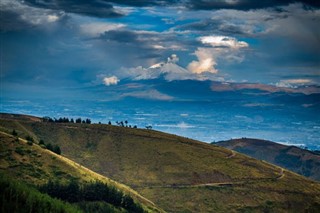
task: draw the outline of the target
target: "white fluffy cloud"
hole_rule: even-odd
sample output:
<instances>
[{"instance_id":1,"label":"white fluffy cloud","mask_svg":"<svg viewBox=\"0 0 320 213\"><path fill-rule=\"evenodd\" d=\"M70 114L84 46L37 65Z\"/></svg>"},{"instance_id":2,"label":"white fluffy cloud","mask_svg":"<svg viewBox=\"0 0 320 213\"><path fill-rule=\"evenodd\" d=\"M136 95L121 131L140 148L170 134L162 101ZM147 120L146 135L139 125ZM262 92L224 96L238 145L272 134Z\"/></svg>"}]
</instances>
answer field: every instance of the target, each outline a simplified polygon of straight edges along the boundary
<instances>
[{"instance_id":1,"label":"white fluffy cloud","mask_svg":"<svg viewBox=\"0 0 320 213\"><path fill-rule=\"evenodd\" d=\"M214 47L219 48L228 48L237 49L250 46L247 43L243 41L239 41L235 38L226 36L203 36L205 37L200 37L199 40L204 44L208 44Z\"/></svg>"},{"instance_id":2,"label":"white fluffy cloud","mask_svg":"<svg viewBox=\"0 0 320 213\"><path fill-rule=\"evenodd\" d=\"M214 56L214 52L212 52L212 49L206 48L199 48L195 51L194 55L195 54L198 60L199 61L192 61L187 67L192 73L199 74L206 72L214 73L214 74L218 72L218 70L214 68L217 64L216 60Z\"/></svg>"},{"instance_id":3,"label":"white fluffy cloud","mask_svg":"<svg viewBox=\"0 0 320 213\"><path fill-rule=\"evenodd\" d=\"M103 81L106 86L115 85L117 85L120 80L115 76L110 76L112 77L107 77L103 78Z\"/></svg>"},{"instance_id":4,"label":"white fluffy cloud","mask_svg":"<svg viewBox=\"0 0 320 213\"><path fill-rule=\"evenodd\" d=\"M219 72L216 68L217 60L219 57L223 56L225 60L229 61L233 61L240 62L243 60L243 56L239 56L239 50L242 48L249 47L248 43L243 41L239 41L235 38L226 36L205 36L198 39L203 44L209 45L213 48L199 48L195 51L194 55L197 57L198 61L193 61L188 65L188 69L193 73L199 74L207 72L215 74Z\"/></svg>"}]
</instances>

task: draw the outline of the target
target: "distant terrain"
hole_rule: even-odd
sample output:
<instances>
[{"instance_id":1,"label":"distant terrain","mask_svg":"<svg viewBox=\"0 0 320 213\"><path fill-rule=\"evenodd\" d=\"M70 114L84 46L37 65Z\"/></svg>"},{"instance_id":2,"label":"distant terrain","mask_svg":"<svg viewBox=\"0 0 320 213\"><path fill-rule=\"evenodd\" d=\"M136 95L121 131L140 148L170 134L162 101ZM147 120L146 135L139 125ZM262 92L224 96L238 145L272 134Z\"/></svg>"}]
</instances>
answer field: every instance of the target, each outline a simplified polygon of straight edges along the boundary
<instances>
[{"instance_id":1,"label":"distant terrain","mask_svg":"<svg viewBox=\"0 0 320 213\"><path fill-rule=\"evenodd\" d=\"M45 122L40 118L19 115L1 114L0 123L0 131L10 134L14 129L20 138L24 138L28 136L32 137L37 144L40 140L61 147L61 155L74 161L100 174L130 187L165 211L170 212L288 212L316 212L320 207L320 183L316 182L277 166L251 158L236 152L217 146L157 131L144 129L138 129L101 124L51 123ZM7 173L11 167L5 167L0 169ZM146 206L151 205L146 202Z\"/></svg>"},{"instance_id":2,"label":"distant terrain","mask_svg":"<svg viewBox=\"0 0 320 213\"><path fill-rule=\"evenodd\" d=\"M320 181L320 155L314 152L307 150L294 146L288 146L270 141L255 139L245 138L240 139L233 139L231 140L218 142L213 144L228 148L255 158L257 159L264 160L271 163L282 167L315 180Z\"/></svg>"}]
</instances>

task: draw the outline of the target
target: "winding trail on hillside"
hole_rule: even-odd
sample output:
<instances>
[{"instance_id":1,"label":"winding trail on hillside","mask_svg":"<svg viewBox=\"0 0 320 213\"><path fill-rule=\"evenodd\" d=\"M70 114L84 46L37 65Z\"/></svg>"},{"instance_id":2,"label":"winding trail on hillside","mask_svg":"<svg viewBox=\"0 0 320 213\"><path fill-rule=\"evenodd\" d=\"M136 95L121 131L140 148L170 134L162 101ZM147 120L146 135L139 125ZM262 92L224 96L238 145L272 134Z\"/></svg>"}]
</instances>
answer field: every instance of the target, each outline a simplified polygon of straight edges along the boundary
<instances>
[{"instance_id":1,"label":"winding trail on hillside","mask_svg":"<svg viewBox=\"0 0 320 213\"><path fill-rule=\"evenodd\" d=\"M279 168L281 169L279 173L279 177L278 175L277 180L281 179L285 176L284 171L284 169L283 168Z\"/></svg>"},{"instance_id":2,"label":"winding trail on hillside","mask_svg":"<svg viewBox=\"0 0 320 213\"><path fill-rule=\"evenodd\" d=\"M230 150L231 152L232 153L225 158L229 159L232 158L236 156L236 152L232 150Z\"/></svg>"}]
</instances>

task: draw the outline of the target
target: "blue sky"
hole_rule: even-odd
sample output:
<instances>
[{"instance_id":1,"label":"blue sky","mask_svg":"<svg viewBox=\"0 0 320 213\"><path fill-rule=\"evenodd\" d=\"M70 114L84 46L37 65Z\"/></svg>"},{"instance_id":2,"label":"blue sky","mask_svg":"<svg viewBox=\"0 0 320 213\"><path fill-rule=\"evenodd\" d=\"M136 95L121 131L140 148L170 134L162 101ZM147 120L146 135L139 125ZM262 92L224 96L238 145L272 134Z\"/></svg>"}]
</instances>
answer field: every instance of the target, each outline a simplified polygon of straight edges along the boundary
<instances>
[{"instance_id":1,"label":"blue sky","mask_svg":"<svg viewBox=\"0 0 320 213\"><path fill-rule=\"evenodd\" d=\"M216 114L208 109L211 105L201 105L215 96L215 92L248 89L260 89L268 93L280 92L307 95L320 93L320 2L312 0L287 0L283 1L267 0L254 1L248 0L164 0L160 1L142 0L134 1L122 0L41 0L1 0L0 4L1 68L1 99L3 103L8 100L51 99L60 104L65 100L103 102L111 103L128 98L136 98L143 105L144 101L177 102L174 108L181 110L182 102L194 103L184 114L191 114L190 111L206 110ZM312 116L319 105L314 96L308 96L310 104L304 96L298 108L306 118ZM51 112L39 110L36 106L24 110L20 102L13 102L20 104L1 104L1 111L10 112L18 111L39 115ZM157 123L159 127L179 126L183 129L196 125L183 120L173 123ZM232 100L236 105L257 106L270 106L276 103L243 103L236 98ZM315 120L305 119L309 129L320 125ZM168 110L166 116L182 114L176 111ZM297 116L297 120L289 121L297 123L301 117ZM243 116L233 112L236 118ZM127 113L130 108L118 113ZM137 114L137 109L132 109L133 114ZM292 115L283 114L287 119ZM196 122L205 122L202 118ZM159 109L165 110L167 106Z\"/></svg>"}]
</instances>

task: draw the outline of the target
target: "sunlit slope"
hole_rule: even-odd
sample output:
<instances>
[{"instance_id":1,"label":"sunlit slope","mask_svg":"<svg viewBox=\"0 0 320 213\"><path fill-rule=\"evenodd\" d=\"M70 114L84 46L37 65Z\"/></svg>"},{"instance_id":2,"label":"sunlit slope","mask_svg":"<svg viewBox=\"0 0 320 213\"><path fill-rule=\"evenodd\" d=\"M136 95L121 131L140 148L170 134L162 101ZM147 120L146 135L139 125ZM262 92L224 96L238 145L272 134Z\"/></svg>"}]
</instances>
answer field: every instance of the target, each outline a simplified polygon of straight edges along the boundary
<instances>
[{"instance_id":1,"label":"sunlit slope","mask_svg":"<svg viewBox=\"0 0 320 213\"><path fill-rule=\"evenodd\" d=\"M66 124L46 123L8 118L2 118L0 124L3 131L11 131L15 128L20 135L29 134L35 136L37 140L42 139L46 142L55 143L61 147L63 155L99 173L130 186L165 210L171 212L259 212L264 211L279 212L312 210L320 207L320 185L303 177L266 163L220 147L176 136L155 131L94 124L89 125L83 124Z\"/></svg>"},{"instance_id":2,"label":"sunlit slope","mask_svg":"<svg viewBox=\"0 0 320 213\"><path fill-rule=\"evenodd\" d=\"M47 183L48 180L68 183L72 180L76 180L82 182L101 181L115 187L120 190L129 195L138 202L145 206L145 208L151 212L162 212L153 203L140 195L135 191L125 185L119 183L101 175L65 157L56 154L35 144L29 145L25 139L18 139L4 132L0 132L0 172L5 174L7 176L35 186Z\"/></svg>"}]
</instances>

